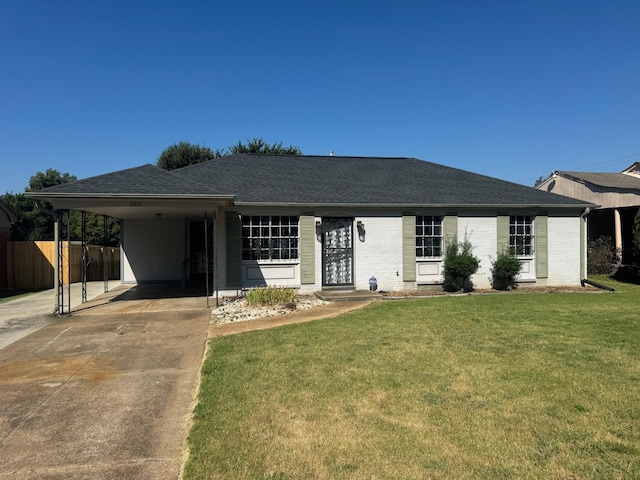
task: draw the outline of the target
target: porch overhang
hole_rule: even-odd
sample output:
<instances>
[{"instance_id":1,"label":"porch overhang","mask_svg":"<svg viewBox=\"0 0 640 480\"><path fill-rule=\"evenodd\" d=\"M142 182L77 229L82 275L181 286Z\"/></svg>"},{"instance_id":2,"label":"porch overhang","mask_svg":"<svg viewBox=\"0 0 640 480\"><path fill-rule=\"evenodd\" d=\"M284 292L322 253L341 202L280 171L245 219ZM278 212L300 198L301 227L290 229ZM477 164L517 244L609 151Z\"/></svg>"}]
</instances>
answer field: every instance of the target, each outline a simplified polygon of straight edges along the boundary
<instances>
[{"instance_id":1,"label":"porch overhang","mask_svg":"<svg viewBox=\"0 0 640 480\"><path fill-rule=\"evenodd\" d=\"M200 217L205 212L232 205L234 197L229 195L186 195L178 197L174 195L128 195L124 194L96 195L63 195L41 194L37 192L27 192L26 196L35 200L41 200L50 203L54 210L74 210L88 212L126 220L134 219L155 218L159 213L164 218L175 218Z\"/></svg>"}]
</instances>

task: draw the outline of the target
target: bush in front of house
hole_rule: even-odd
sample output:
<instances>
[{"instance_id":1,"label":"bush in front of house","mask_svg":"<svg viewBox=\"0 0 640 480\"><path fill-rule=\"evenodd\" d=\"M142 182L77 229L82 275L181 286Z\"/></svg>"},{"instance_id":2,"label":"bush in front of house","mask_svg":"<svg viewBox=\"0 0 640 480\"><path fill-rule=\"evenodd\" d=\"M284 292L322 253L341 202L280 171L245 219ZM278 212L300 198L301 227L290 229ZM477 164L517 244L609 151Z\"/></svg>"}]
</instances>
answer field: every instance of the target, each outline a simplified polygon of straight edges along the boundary
<instances>
[{"instance_id":1,"label":"bush in front of house","mask_svg":"<svg viewBox=\"0 0 640 480\"><path fill-rule=\"evenodd\" d=\"M458 242L457 239L447 243L443 267L444 269L444 286L445 291L453 292L461 290L467 291L473 289L468 278L478 270L480 264L480 260L472 254L473 246L466 236L462 242Z\"/></svg>"},{"instance_id":2,"label":"bush in front of house","mask_svg":"<svg viewBox=\"0 0 640 480\"><path fill-rule=\"evenodd\" d=\"M289 288L268 286L250 290L245 297L247 302L251 305L259 305L263 306L268 305L274 305L292 303L294 302L297 291L295 288Z\"/></svg>"},{"instance_id":3,"label":"bush in front of house","mask_svg":"<svg viewBox=\"0 0 640 480\"><path fill-rule=\"evenodd\" d=\"M618 263L619 258L618 253L610 236L602 236L597 239L589 241L587 249L588 263L588 274L611 275Z\"/></svg>"},{"instance_id":4,"label":"bush in front of house","mask_svg":"<svg viewBox=\"0 0 640 480\"><path fill-rule=\"evenodd\" d=\"M492 287L499 290L506 290L510 288L516 288L517 284L517 277L521 271L522 267L522 264L516 255L514 249L510 248L497 253L497 258L493 261L491 270L492 278Z\"/></svg>"}]
</instances>

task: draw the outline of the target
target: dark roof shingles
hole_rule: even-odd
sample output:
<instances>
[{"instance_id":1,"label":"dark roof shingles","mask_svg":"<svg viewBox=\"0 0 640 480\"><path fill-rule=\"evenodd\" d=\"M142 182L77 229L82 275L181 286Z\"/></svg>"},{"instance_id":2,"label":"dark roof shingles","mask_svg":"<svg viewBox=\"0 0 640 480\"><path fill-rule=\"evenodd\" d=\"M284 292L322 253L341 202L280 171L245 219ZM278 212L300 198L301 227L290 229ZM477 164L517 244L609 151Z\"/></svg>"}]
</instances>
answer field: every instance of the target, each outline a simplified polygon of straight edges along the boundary
<instances>
[{"instance_id":1,"label":"dark roof shingles","mask_svg":"<svg viewBox=\"0 0 640 480\"><path fill-rule=\"evenodd\" d=\"M235 202L248 203L293 204L455 205L587 205L583 201L557 195L521 185L413 158L398 158L237 154L171 171L166 171L152 165L147 165L111 173L48 188L37 193L59 195L163 195L179 197L186 195L227 195L235 197Z\"/></svg>"},{"instance_id":2,"label":"dark roof shingles","mask_svg":"<svg viewBox=\"0 0 640 480\"><path fill-rule=\"evenodd\" d=\"M313 156L234 155L187 167L174 171L185 178L198 179L208 184L213 191L235 194L235 201L253 203L349 204L470 205L544 204L552 205L586 204L582 201L537 190L533 188L413 158L400 158Z\"/></svg>"},{"instance_id":3,"label":"dark roof shingles","mask_svg":"<svg viewBox=\"0 0 640 480\"><path fill-rule=\"evenodd\" d=\"M37 193L104 195L173 195L177 196L184 195L210 195L210 190L205 184L191 179L187 179L152 165L148 164L142 166L88 178L65 184L56 185L42 190Z\"/></svg>"}]
</instances>

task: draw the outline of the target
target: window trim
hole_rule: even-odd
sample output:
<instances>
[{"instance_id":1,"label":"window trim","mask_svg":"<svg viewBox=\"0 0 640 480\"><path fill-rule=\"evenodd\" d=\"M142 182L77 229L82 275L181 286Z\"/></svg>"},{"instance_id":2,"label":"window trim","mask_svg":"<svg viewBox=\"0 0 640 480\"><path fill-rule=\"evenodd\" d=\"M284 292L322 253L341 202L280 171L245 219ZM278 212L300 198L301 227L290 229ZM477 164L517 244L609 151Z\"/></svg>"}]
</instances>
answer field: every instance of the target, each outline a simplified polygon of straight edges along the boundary
<instances>
[{"instance_id":1,"label":"window trim","mask_svg":"<svg viewBox=\"0 0 640 480\"><path fill-rule=\"evenodd\" d=\"M509 240L509 248L515 252L517 258L527 259L535 257L536 244L535 231L535 215L519 214L516 215L509 215L509 224L508 228ZM517 231L518 227L524 227L526 231L527 225L531 232L518 234ZM517 243L513 240L518 238L523 239L522 247L518 247ZM524 249L524 253L518 253L519 248ZM516 232L512 234L512 228L514 228ZM523 219L523 221L518 220Z\"/></svg>"},{"instance_id":2,"label":"window trim","mask_svg":"<svg viewBox=\"0 0 640 480\"><path fill-rule=\"evenodd\" d=\"M241 216L241 259L243 263L300 263L300 215L269 215L249 214ZM281 228L290 228L289 235L282 235ZM288 252L288 256L282 259L282 252ZM274 258L274 252L279 252L278 258ZM288 221L283 224L282 219L286 217ZM278 234L274 236L274 229L278 229ZM264 252L268 253L268 258L264 258ZM278 223L274 223L274 218L278 218ZM256 247L255 242L262 245Z\"/></svg>"},{"instance_id":3,"label":"window trim","mask_svg":"<svg viewBox=\"0 0 640 480\"><path fill-rule=\"evenodd\" d=\"M440 261L444 256L444 215L422 214L415 215L416 220L415 235L415 255L416 261ZM434 229L439 229L439 235L432 234L430 235L426 235L423 230L423 234L418 234L418 229L425 229L427 227ZM439 248L439 255L429 255L427 256L418 254L419 248L424 255L426 249L431 249L432 254L435 248ZM433 244L429 246L424 243L425 239L433 240L434 239L438 239L438 243L437 247ZM422 245L418 245L418 239L422 239L423 243ZM426 218L430 219L429 223L425 223ZM439 220L436 226L436 219Z\"/></svg>"}]
</instances>

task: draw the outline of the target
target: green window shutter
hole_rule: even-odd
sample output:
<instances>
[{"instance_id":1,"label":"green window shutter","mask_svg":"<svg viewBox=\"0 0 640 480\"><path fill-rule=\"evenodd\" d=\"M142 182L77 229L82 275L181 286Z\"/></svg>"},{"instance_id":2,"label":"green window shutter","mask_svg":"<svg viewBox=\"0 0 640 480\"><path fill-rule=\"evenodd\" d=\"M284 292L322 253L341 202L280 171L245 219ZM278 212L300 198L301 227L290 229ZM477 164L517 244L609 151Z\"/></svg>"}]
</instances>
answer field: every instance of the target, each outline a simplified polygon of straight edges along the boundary
<instances>
[{"instance_id":1,"label":"green window shutter","mask_svg":"<svg viewBox=\"0 0 640 480\"><path fill-rule=\"evenodd\" d=\"M300 272L302 284L315 284L315 218L313 214L305 214L300 216Z\"/></svg>"},{"instance_id":2,"label":"green window shutter","mask_svg":"<svg viewBox=\"0 0 640 480\"><path fill-rule=\"evenodd\" d=\"M240 288L242 285L241 271L242 259L241 218L239 214L235 212L225 212L226 242L226 286L229 288Z\"/></svg>"},{"instance_id":3,"label":"green window shutter","mask_svg":"<svg viewBox=\"0 0 640 480\"><path fill-rule=\"evenodd\" d=\"M497 253L502 252L509 249L510 243L509 238L510 236L509 231L509 227L510 217L507 215L497 215Z\"/></svg>"},{"instance_id":4,"label":"green window shutter","mask_svg":"<svg viewBox=\"0 0 640 480\"><path fill-rule=\"evenodd\" d=\"M402 220L402 259L403 281L408 282L416 281L416 219L415 215L403 215Z\"/></svg>"},{"instance_id":5,"label":"green window shutter","mask_svg":"<svg viewBox=\"0 0 640 480\"><path fill-rule=\"evenodd\" d=\"M443 231L444 235L443 256L444 256L448 242L453 242L457 241L458 233L458 215L448 215L443 218Z\"/></svg>"},{"instance_id":6,"label":"green window shutter","mask_svg":"<svg viewBox=\"0 0 640 480\"><path fill-rule=\"evenodd\" d=\"M536 273L537 278L548 278L548 217L545 215L538 215L535 219L535 251Z\"/></svg>"}]
</instances>

